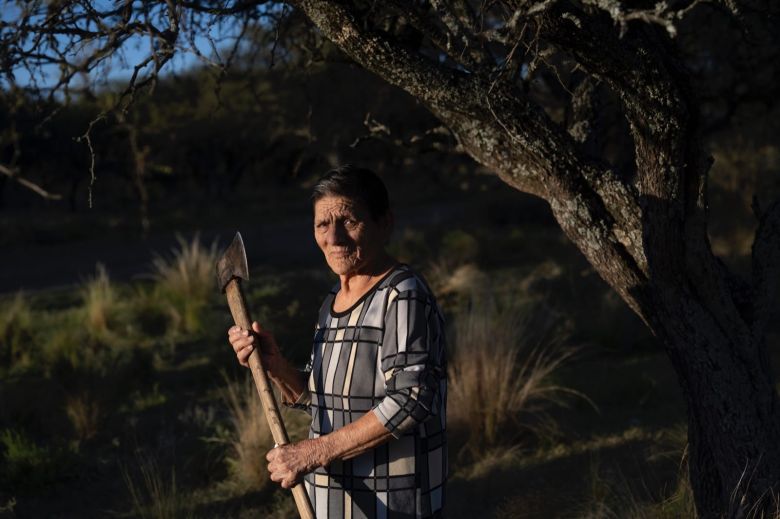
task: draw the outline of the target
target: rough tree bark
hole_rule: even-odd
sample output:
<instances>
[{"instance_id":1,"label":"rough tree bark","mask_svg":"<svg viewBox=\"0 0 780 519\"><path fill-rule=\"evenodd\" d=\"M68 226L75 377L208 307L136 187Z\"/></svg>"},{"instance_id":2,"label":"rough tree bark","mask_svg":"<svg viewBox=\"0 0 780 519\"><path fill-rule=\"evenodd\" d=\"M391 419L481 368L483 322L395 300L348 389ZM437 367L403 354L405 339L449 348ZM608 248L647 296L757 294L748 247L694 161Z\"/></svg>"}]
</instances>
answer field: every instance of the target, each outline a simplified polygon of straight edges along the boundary
<instances>
[{"instance_id":1,"label":"rough tree bark","mask_svg":"<svg viewBox=\"0 0 780 519\"><path fill-rule=\"evenodd\" d=\"M544 2L532 16L526 3L517 1L517 13L524 13L527 29L572 56L586 72L609 86L621 100L636 148L636 180L630 183L587 154L581 144L539 109L518 86L489 75L491 54L476 41L472 20L441 2L434 2L447 34L430 36L460 67L447 66L400 44L370 24L352 2L297 0L293 2L324 35L360 65L421 100L449 128L472 157L491 169L511 187L546 199L558 223L602 277L643 320L663 344L676 372L688 407L690 475L700 518L759 516L776 507L780 478L780 415L776 390L766 353L765 330L777 275L780 207L777 203L763 215L755 239L752 287L739 279L713 254L708 240L706 179L710 161L700 139L694 96L665 34L651 26L631 27L623 34L606 14L569 2ZM407 5L402 11L415 25L417 15Z\"/></svg>"}]
</instances>

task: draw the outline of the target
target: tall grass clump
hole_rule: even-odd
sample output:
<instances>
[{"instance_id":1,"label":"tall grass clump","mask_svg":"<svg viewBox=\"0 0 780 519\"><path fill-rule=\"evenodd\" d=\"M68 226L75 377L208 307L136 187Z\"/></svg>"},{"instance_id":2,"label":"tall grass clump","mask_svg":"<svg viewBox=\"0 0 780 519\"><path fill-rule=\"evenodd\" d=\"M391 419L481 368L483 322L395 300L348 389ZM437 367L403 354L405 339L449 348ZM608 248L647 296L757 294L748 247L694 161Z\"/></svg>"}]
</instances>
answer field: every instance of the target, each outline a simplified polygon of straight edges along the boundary
<instances>
[{"instance_id":1,"label":"tall grass clump","mask_svg":"<svg viewBox=\"0 0 780 519\"><path fill-rule=\"evenodd\" d=\"M274 442L265 418L261 402L253 384L251 377L247 376L243 382L229 381L221 391L222 398L230 413L230 428L224 439L231 449L226 458L230 477L229 482L239 493L250 490L258 491L268 483L268 473L266 467L265 454L273 446Z\"/></svg>"},{"instance_id":2,"label":"tall grass clump","mask_svg":"<svg viewBox=\"0 0 780 519\"><path fill-rule=\"evenodd\" d=\"M28 364L30 360L31 345L33 334L33 316L31 307L28 300L20 291L11 300L0 305L0 368L6 368L10 369L18 365Z\"/></svg>"},{"instance_id":3,"label":"tall grass clump","mask_svg":"<svg viewBox=\"0 0 780 519\"><path fill-rule=\"evenodd\" d=\"M87 280L80 289L84 307L86 329L91 339L98 341L105 341L111 339L111 325L117 316L118 298L115 290L112 285L107 271L104 265L97 263L95 276Z\"/></svg>"},{"instance_id":4,"label":"tall grass clump","mask_svg":"<svg viewBox=\"0 0 780 519\"><path fill-rule=\"evenodd\" d=\"M189 243L182 236L177 237L178 247L173 248L169 257L159 256L155 257L152 264L153 271L152 276L156 283L160 295L169 301L175 330L188 333L200 331L203 327L203 313L210 297L215 292L214 271L217 255L217 245L215 240L208 248L202 244L197 234Z\"/></svg>"},{"instance_id":5,"label":"tall grass clump","mask_svg":"<svg viewBox=\"0 0 780 519\"><path fill-rule=\"evenodd\" d=\"M193 517L193 505L187 497L181 493L176 483L175 470L171 470L170 479L166 478L155 459L139 452L136 456L137 468L137 474L135 478L125 466L121 470L124 482L130 496L133 516L143 519L175 519Z\"/></svg>"},{"instance_id":6,"label":"tall grass clump","mask_svg":"<svg viewBox=\"0 0 780 519\"><path fill-rule=\"evenodd\" d=\"M566 404L570 396L579 394L557 383L555 379L556 373L576 352L575 348L562 346L564 337L540 333L529 317L529 308L515 300L501 303L491 296L474 297L469 305L455 316L454 340L448 374L448 417L454 433L467 436L463 452L480 453L502 444L515 443L523 431L540 432L544 423L549 423L548 408Z\"/></svg>"}]
</instances>

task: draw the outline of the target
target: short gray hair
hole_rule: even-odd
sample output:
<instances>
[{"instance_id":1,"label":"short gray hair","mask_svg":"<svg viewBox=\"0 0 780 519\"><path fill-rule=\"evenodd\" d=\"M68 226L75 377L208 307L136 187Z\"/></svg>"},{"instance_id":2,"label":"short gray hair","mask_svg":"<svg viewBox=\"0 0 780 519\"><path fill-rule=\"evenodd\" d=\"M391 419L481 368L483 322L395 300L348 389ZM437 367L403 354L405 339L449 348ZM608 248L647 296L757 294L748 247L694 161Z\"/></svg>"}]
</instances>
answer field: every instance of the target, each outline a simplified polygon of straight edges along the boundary
<instances>
[{"instance_id":1,"label":"short gray hair","mask_svg":"<svg viewBox=\"0 0 780 519\"><path fill-rule=\"evenodd\" d=\"M313 203L327 196L338 196L362 202L368 209L373 220L377 221L387 214L390 208L388 192L383 182L376 173L369 169L347 164L331 170L322 176L314 187L311 198Z\"/></svg>"}]
</instances>

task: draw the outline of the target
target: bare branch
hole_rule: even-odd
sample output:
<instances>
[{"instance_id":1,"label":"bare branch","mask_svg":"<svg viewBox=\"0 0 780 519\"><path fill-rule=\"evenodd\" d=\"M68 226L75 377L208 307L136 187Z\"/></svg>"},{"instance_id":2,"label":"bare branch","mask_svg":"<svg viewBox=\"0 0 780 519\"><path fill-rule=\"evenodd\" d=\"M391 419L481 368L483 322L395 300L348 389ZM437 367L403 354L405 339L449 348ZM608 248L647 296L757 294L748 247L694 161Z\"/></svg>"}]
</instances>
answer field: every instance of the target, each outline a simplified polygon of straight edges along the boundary
<instances>
[{"instance_id":1,"label":"bare branch","mask_svg":"<svg viewBox=\"0 0 780 519\"><path fill-rule=\"evenodd\" d=\"M20 176L17 171L4 165L0 164L0 173L10 178L26 188L32 191L44 199L53 200L59 200L63 197L58 194L50 192L33 182Z\"/></svg>"}]
</instances>

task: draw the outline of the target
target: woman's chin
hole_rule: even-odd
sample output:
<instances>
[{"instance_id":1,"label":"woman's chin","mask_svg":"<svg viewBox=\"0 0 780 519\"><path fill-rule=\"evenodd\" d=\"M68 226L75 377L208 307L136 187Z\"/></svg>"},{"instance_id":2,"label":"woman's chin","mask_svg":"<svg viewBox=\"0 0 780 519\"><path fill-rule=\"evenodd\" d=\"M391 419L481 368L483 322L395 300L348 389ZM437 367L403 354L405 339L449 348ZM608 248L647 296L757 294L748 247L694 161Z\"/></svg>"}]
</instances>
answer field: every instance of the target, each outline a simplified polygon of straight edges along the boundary
<instances>
[{"instance_id":1,"label":"woman's chin","mask_svg":"<svg viewBox=\"0 0 780 519\"><path fill-rule=\"evenodd\" d=\"M328 264L332 271L337 275L347 275L352 273L356 270L356 266L354 262L347 259L337 258L328 258Z\"/></svg>"}]
</instances>

